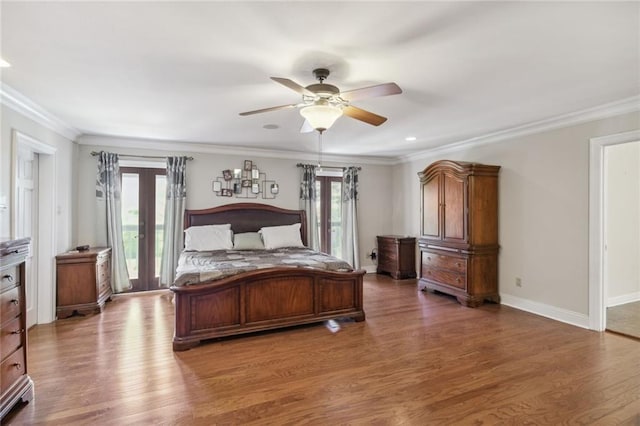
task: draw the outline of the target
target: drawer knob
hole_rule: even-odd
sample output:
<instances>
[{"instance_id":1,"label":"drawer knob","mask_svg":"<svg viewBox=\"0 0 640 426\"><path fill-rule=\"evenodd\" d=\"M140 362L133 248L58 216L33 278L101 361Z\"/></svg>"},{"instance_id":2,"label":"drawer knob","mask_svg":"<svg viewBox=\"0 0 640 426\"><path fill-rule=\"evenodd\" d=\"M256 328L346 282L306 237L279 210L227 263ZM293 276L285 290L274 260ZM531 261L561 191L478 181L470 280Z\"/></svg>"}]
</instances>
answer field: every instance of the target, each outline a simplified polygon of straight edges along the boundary
<instances>
[{"instance_id":1,"label":"drawer knob","mask_svg":"<svg viewBox=\"0 0 640 426\"><path fill-rule=\"evenodd\" d=\"M461 279L459 277L455 280L459 283L461 282Z\"/></svg>"},{"instance_id":2,"label":"drawer knob","mask_svg":"<svg viewBox=\"0 0 640 426\"><path fill-rule=\"evenodd\" d=\"M430 262L431 258L430 255L429 257L428 255L427 260L429 260Z\"/></svg>"},{"instance_id":3,"label":"drawer knob","mask_svg":"<svg viewBox=\"0 0 640 426\"><path fill-rule=\"evenodd\" d=\"M459 262L457 263L456 264L457 267L461 267L461 263Z\"/></svg>"},{"instance_id":4,"label":"drawer knob","mask_svg":"<svg viewBox=\"0 0 640 426\"><path fill-rule=\"evenodd\" d=\"M430 270L426 272L429 274L429 276L432 272Z\"/></svg>"},{"instance_id":5,"label":"drawer knob","mask_svg":"<svg viewBox=\"0 0 640 426\"><path fill-rule=\"evenodd\" d=\"M6 281L12 282L14 281L14 277L12 275L8 274L2 277L3 280L8 280Z\"/></svg>"},{"instance_id":6,"label":"drawer knob","mask_svg":"<svg viewBox=\"0 0 640 426\"><path fill-rule=\"evenodd\" d=\"M13 299L9 302L16 306L20 305L19 304L19 300L15 299Z\"/></svg>"},{"instance_id":7,"label":"drawer knob","mask_svg":"<svg viewBox=\"0 0 640 426\"><path fill-rule=\"evenodd\" d=\"M18 370L20 370L22 366L21 365L19 362L17 362L12 365Z\"/></svg>"},{"instance_id":8,"label":"drawer knob","mask_svg":"<svg viewBox=\"0 0 640 426\"><path fill-rule=\"evenodd\" d=\"M10 333L12 334L20 334L24 332L24 329L17 329L19 330L15 330Z\"/></svg>"}]
</instances>

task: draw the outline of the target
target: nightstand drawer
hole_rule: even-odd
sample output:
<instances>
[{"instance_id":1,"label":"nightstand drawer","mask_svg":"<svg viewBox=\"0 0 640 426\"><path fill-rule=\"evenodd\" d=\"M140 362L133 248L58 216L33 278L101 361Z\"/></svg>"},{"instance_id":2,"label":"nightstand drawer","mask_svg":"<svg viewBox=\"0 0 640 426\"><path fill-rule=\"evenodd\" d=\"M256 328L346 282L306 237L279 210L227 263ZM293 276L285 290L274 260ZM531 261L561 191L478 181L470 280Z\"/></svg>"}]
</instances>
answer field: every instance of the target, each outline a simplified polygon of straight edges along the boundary
<instances>
[{"instance_id":1,"label":"nightstand drawer","mask_svg":"<svg viewBox=\"0 0 640 426\"><path fill-rule=\"evenodd\" d=\"M20 314L20 286L17 286L1 294L0 295L0 325Z\"/></svg>"},{"instance_id":2,"label":"nightstand drawer","mask_svg":"<svg viewBox=\"0 0 640 426\"><path fill-rule=\"evenodd\" d=\"M3 291L5 289L19 284L19 275L17 266L12 266L14 267L9 267L3 270L1 274L0 281L0 291Z\"/></svg>"},{"instance_id":3,"label":"nightstand drawer","mask_svg":"<svg viewBox=\"0 0 640 426\"><path fill-rule=\"evenodd\" d=\"M2 360L16 350L22 343L22 337L23 331L21 324L21 316L18 316L4 325L0 330L0 360Z\"/></svg>"},{"instance_id":4,"label":"nightstand drawer","mask_svg":"<svg viewBox=\"0 0 640 426\"><path fill-rule=\"evenodd\" d=\"M22 375L26 374L26 370L24 348L21 347L0 364L0 394L2 394L12 386L18 379Z\"/></svg>"}]
</instances>

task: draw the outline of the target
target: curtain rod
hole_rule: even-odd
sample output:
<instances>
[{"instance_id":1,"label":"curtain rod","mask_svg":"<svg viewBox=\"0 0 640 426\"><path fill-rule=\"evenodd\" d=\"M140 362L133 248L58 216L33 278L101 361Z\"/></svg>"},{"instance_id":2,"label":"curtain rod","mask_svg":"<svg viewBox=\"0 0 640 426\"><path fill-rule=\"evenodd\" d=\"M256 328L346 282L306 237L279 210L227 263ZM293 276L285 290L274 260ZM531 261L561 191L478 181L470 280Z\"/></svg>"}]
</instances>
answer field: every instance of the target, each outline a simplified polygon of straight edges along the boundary
<instances>
[{"instance_id":1,"label":"curtain rod","mask_svg":"<svg viewBox=\"0 0 640 426\"><path fill-rule=\"evenodd\" d=\"M121 157L143 158L156 159L165 159L168 157L164 156L153 156L143 155L123 154L118 154L120 158ZM91 154L92 156L96 156L100 154L100 152L92 151ZM192 160L195 158L191 157L186 157L187 160Z\"/></svg>"},{"instance_id":2,"label":"curtain rod","mask_svg":"<svg viewBox=\"0 0 640 426\"><path fill-rule=\"evenodd\" d=\"M343 170L347 169L349 167L340 167L324 166L320 166L320 168L324 169L328 169ZM318 166L315 164L310 164L298 163L297 166L298 167L313 166ZM362 170L362 168L360 167L354 167L358 170Z\"/></svg>"}]
</instances>

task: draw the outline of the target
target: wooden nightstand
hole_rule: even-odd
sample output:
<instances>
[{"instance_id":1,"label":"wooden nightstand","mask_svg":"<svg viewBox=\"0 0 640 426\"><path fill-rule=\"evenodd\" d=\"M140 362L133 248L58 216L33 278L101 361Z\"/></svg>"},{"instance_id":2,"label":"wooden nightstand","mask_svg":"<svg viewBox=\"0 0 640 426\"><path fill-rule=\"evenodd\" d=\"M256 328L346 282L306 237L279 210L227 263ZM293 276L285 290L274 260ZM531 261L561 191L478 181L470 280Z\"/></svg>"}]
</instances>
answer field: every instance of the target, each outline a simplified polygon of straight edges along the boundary
<instances>
[{"instance_id":1,"label":"wooden nightstand","mask_svg":"<svg viewBox=\"0 0 640 426\"><path fill-rule=\"evenodd\" d=\"M111 248L97 247L84 251L77 251L65 253L56 256L57 272L57 315L59 319L71 316L74 312L83 313L97 313L102 312L105 302L110 300L112 294L111 283Z\"/></svg>"},{"instance_id":2,"label":"wooden nightstand","mask_svg":"<svg viewBox=\"0 0 640 426\"><path fill-rule=\"evenodd\" d=\"M377 273L389 273L393 279L401 279L416 278L415 257L415 238L413 237L390 235L384 236L377 236L378 256L378 262Z\"/></svg>"}]
</instances>

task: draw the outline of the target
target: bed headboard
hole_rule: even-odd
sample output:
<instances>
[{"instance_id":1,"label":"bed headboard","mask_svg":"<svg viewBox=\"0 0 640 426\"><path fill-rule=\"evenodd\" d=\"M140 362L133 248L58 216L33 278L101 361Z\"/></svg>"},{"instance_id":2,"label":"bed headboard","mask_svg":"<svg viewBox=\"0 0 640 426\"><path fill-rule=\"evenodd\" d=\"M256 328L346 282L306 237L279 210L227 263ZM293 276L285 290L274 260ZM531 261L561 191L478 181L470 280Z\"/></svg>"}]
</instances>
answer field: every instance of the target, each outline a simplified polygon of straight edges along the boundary
<instances>
[{"instance_id":1,"label":"bed headboard","mask_svg":"<svg viewBox=\"0 0 640 426\"><path fill-rule=\"evenodd\" d=\"M261 227L270 226L288 225L296 223L301 223L301 236L303 244L307 246L306 215L304 210L290 210L264 204L256 203L234 203L207 209L195 210L185 210L184 227L186 229L191 226L197 226L229 223L234 233L253 232L259 231Z\"/></svg>"}]
</instances>

